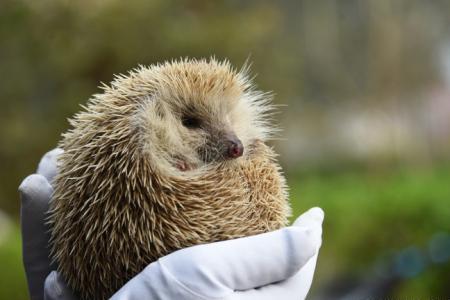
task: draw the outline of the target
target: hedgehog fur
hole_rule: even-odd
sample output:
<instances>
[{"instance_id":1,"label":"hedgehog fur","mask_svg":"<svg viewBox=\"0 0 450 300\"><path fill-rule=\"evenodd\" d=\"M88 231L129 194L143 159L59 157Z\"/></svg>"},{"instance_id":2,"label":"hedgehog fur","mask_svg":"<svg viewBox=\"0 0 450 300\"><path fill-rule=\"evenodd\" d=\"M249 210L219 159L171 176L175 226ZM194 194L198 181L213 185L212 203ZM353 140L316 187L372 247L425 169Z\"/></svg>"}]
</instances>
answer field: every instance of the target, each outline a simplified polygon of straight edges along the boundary
<instances>
[{"instance_id":1,"label":"hedgehog fur","mask_svg":"<svg viewBox=\"0 0 450 300\"><path fill-rule=\"evenodd\" d=\"M285 181L272 149L265 144L273 132L270 115L273 108L270 94L260 92L255 89L248 75L248 66L237 72L227 61L220 62L212 58L208 60L184 59L146 67L141 66L128 74L117 76L110 86L103 85L103 93L94 95L83 109L70 120L72 128L64 134L59 146L65 151L58 159L59 174L53 183L55 187L49 217L52 233L51 237L52 257L57 262L59 271L78 295L84 299L106 299L149 264L161 257L179 249L199 244L236 238L271 231L286 225L290 212ZM230 159L223 156L223 139L230 133L239 138L244 148L243 156ZM194 115L197 128L189 128L182 120Z\"/></svg>"}]
</instances>

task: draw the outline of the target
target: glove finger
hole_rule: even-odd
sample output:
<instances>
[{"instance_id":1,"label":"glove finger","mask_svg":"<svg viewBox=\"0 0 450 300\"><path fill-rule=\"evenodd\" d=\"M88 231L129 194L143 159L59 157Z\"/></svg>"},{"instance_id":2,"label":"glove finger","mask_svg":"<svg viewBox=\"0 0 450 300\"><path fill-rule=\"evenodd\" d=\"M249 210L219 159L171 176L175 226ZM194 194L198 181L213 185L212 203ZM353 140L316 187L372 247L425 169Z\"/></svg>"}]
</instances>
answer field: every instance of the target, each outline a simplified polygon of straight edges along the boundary
<instances>
[{"instance_id":1,"label":"glove finger","mask_svg":"<svg viewBox=\"0 0 450 300\"><path fill-rule=\"evenodd\" d=\"M37 173L42 175L46 178L49 183L52 183L53 179L57 173L57 159L64 151L60 148L56 148L46 153L42 158L38 166Z\"/></svg>"},{"instance_id":2,"label":"glove finger","mask_svg":"<svg viewBox=\"0 0 450 300\"><path fill-rule=\"evenodd\" d=\"M253 289L257 287L284 280L293 275L316 253L318 239L314 236L315 232L303 227L288 227L276 231L238 239L202 245L180 250L160 259L160 263L186 286L194 291L213 291L213 294L206 296L213 297L221 296L228 291Z\"/></svg>"},{"instance_id":3,"label":"glove finger","mask_svg":"<svg viewBox=\"0 0 450 300\"><path fill-rule=\"evenodd\" d=\"M299 270L299 272L290 278L281 282L272 284L256 289L244 291L238 291L233 295L234 299L245 300L271 300L275 299L292 300L300 300L305 299L310 289L315 269L317 258L317 253Z\"/></svg>"},{"instance_id":4,"label":"glove finger","mask_svg":"<svg viewBox=\"0 0 450 300\"><path fill-rule=\"evenodd\" d=\"M322 225L324 218L324 213L322 209L318 207L314 207L309 210L301 215L297 219L294 223L293 226L298 227L302 227L307 228L315 232L314 236L318 238L317 242L319 246L320 247L322 240Z\"/></svg>"},{"instance_id":5,"label":"glove finger","mask_svg":"<svg viewBox=\"0 0 450 300\"><path fill-rule=\"evenodd\" d=\"M44 294L44 300L74 300L78 298L73 294L72 290L68 287L65 281L56 271L52 271L47 277L45 281Z\"/></svg>"},{"instance_id":6,"label":"glove finger","mask_svg":"<svg viewBox=\"0 0 450 300\"><path fill-rule=\"evenodd\" d=\"M236 292L236 299L249 300L282 299L305 299L310 289L314 275L318 253L317 253L293 276L283 281L265 286L258 289L254 289L240 292ZM324 213L322 209L316 207L309 210L303 214L294 222L294 226L304 228L308 228L313 231L316 238L317 248L317 252L321 245L322 224L324 217Z\"/></svg>"},{"instance_id":7,"label":"glove finger","mask_svg":"<svg viewBox=\"0 0 450 300\"><path fill-rule=\"evenodd\" d=\"M315 207L310 209L306 212L301 215L294 221L293 225L296 226L315 227L319 226L320 228L322 224L324 219L324 213L322 209L318 207Z\"/></svg>"},{"instance_id":8,"label":"glove finger","mask_svg":"<svg viewBox=\"0 0 450 300\"><path fill-rule=\"evenodd\" d=\"M37 174L33 174L24 179L19 188L21 199L21 221L22 241L23 261L26 272L30 295L35 299L42 299L44 283L46 277L53 268L50 261L48 244L49 240L49 232L45 222L46 215L50 198L52 193L52 188L44 176Z\"/></svg>"}]
</instances>

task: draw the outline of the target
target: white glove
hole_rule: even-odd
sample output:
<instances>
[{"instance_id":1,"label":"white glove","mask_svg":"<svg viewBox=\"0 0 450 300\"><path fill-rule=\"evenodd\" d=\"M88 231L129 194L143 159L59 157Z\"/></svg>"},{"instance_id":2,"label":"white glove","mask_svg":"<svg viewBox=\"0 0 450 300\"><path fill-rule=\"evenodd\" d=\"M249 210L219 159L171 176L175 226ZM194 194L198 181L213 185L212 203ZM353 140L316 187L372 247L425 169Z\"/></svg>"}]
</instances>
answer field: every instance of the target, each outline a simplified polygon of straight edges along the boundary
<instances>
[{"instance_id":1,"label":"white glove","mask_svg":"<svg viewBox=\"0 0 450 300\"><path fill-rule=\"evenodd\" d=\"M232 299L257 300L274 299L279 300L304 299L309 291L321 242L323 211L319 208L313 208L299 217L293 226L272 232L249 237L191 247L174 252L149 265L119 290L111 299L147 299L160 300L221 299L225 300ZM43 157L38 169L38 175L31 175L23 181L20 188L22 199L22 228L24 260L32 299L40 299L44 293L46 299L76 299L59 274L55 270L46 277L44 289L44 277L53 269L48 258L48 236L45 232L44 218L52 192L50 183L56 172L56 158L62 151L54 150Z\"/></svg>"},{"instance_id":2,"label":"white glove","mask_svg":"<svg viewBox=\"0 0 450 300\"><path fill-rule=\"evenodd\" d=\"M323 219L323 211L319 208L313 208L299 217L293 226L272 232L238 239L196 246L180 250L166 256L151 264L115 294L112 299L156 299L160 300L179 299L191 300L198 299L226 299L265 300L274 299L285 300L305 298L311 285L318 252L321 244L321 226Z\"/></svg>"}]
</instances>

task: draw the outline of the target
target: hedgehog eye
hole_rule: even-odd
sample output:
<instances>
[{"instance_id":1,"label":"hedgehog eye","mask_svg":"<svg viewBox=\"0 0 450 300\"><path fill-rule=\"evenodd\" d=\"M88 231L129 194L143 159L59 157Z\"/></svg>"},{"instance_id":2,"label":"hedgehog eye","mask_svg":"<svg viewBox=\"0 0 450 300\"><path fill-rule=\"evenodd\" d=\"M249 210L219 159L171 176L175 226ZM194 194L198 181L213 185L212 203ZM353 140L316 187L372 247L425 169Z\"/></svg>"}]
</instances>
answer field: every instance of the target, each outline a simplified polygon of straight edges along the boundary
<instances>
[{"instance_id":1,"label":"hedgehog eye","mask_svg":"<svg viewBox=\"0 0 450 300\"><path fill-rule=\"evenodd\" d=\"M184 118L183 116L182 122L183 126L187 127L188 128L193 129L200 128L201 124L201 120L195 117L189 116L185 116Z\"/></svg>"}]
</instances>

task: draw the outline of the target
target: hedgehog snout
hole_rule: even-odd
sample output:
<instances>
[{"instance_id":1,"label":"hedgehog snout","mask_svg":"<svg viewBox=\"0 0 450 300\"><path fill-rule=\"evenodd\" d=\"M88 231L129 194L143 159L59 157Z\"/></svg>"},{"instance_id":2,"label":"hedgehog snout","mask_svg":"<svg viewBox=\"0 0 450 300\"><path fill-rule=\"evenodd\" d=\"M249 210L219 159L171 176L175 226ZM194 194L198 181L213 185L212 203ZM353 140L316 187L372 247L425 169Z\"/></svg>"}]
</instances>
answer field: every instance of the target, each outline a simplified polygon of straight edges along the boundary
<instances>
[{"instance_id":1,"label":"hedgehog snout","mask_svg":"<svg viewBox=\"0 0 450 300\"><path fill-rule=\"evenodd\" d=\"M234 135L232 135L227 137L227 144L225 156L233 159L237 158L243 155L244 149L242 142Z\"/></svg>"}]
</instances>

